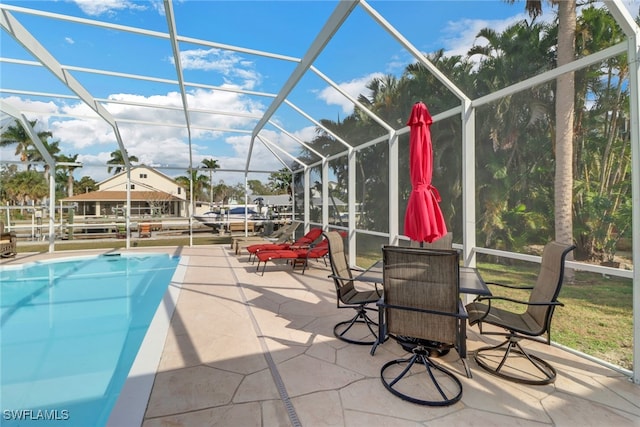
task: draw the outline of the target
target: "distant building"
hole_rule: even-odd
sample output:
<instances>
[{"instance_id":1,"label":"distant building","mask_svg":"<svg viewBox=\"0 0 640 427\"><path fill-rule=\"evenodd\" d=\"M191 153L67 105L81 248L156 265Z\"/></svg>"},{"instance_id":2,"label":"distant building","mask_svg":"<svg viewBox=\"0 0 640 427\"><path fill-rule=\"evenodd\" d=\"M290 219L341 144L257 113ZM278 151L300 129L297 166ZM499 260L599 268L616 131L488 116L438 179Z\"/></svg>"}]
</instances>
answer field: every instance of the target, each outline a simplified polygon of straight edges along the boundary
<instances>
[{"instance_id":1,"label":"distant building","mask_svg":"<svg viewBox=\"0 0 640 427\"><path fill-rule=\"evenodd\" d=\"M176 181L152 168L143 165L132 167L130 175L131 179L130 193L131 197L131 213L132 217L143 216L167 215L179 217L186 216L186 192L184 188L178 185ZM98 183L98 191L84 193L65 198L60 201L66 204L76 204L75 215L88 216L123 216L126 210L127 194L127 175L125 171Z\"/></svg>"}]
</instances>

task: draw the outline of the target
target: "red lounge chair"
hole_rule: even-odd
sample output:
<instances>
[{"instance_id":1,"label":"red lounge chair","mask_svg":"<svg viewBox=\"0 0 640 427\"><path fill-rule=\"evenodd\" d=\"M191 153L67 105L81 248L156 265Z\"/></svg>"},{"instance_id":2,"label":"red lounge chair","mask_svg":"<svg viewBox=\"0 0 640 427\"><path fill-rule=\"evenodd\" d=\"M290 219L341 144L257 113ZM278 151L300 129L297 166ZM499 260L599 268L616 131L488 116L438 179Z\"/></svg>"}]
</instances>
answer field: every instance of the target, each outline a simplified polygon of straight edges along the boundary
<instances>
[{"instance_id":1,"label":"red lounge chair","mask_svg":"<svg viewBox=\"0 0 640 427\"><path fill-rule=\"evenodd\" d=\"M262 250L255 253L255 256L258 261L256 271L260 271L260 264L263 263L261 272L263 276L268 261L272 261L278 259L287 259L294 269L299 264L303 264L303 275L306 268L307 262L308 259L321 258L327 255L328 251L328 245L325 239L315 247L307 249L288 249Z\"/></svg>"},{"instance_id":2,"label":"red lounge chair","mask_svg":"<svg viewBox=\"0 0 640 427\"><path fill-rule=\"evenodd\" d=\"M256 252L255 256L258 260L256 271L259 271L260 265L263 262L262 271L263 276L267 262L277 259L285 259L289 261L294 268L299 264L303 265L302 275L304 273L308 264L308 260L313 259L325 259L325 266L327 266L326 258L329 251L328 240L324 239L321 242L314 246L309 248L287 249L275 250L264 250ZM342 231L338 233L344 238L346 237L347 233Z\"/></svg>"},{"instance_id":3,"label":"red lounge chair","mask_svg":"<svg viewBox=\"0 0 640 427\"><path fill-rule=\"evenodd\" d=\"M322 228L312 228L309 232L292 243L275 244L271 243L267 243L251 245L246 248L249 253L249 261L252 261L254 256L256 256L258 252L266 250L272 251L277 250L300 249L308 248L311 245L322 235Z\"/></svg>"}]
</instances>

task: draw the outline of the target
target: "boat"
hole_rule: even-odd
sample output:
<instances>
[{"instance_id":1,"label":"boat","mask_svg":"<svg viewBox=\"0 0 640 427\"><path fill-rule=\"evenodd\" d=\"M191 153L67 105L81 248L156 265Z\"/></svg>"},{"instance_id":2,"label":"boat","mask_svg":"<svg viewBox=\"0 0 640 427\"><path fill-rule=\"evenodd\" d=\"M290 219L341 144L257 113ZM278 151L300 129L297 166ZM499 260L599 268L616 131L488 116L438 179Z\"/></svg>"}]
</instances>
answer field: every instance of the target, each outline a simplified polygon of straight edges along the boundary
<instances>
[{"instance_id":1,"label":"boat","mask_svg":"<svg viewBox=\"0 0 640 427\"><path fill-rule=\"evenodd\" d=\"M229 229L231 224L245 223L245 217L255 231L259 231L264 225L264 221L268 219L261 215L251 207L240 206L236 206L228 209L223 209L209 211L199 215L193 215L194 219L207 226L213 228L214 231Z\"/></svg>"}]
</instances>

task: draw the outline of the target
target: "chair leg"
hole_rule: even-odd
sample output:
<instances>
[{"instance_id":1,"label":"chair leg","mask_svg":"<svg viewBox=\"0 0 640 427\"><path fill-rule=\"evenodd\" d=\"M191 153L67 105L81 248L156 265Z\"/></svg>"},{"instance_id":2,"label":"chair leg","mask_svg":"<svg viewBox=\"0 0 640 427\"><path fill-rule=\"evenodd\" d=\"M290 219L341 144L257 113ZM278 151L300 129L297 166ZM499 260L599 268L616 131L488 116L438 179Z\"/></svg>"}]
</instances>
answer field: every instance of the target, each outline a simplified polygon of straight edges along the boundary
<instances>
[{"instance_id":1,"label":"chair leg","mask_svg":"<svg viewBox=\"0 0 640 427\"><path fill-rule=\"evenodd\" d=\"M510 335L506 340L497 345L485 347L476 350L474 357L479 366L488 372L499 377L519 383L533 385L546 385L554 382L557 374L554 368L547 362L540 358L525 351L519 342L521 337ZM516 358L535 368L534 373L521 367L516 366L507 362ZM490 356L489 352L501 349L502 347L506 347L498 365L489 363L490 359L498 360L499 355ZM511 371L506 373L504 368Z\"/></svg>"},{"instance_id":2,"label":"chair leg","mask_svg":"<svg viewBox=\"0 0 640 427\"><path fill-rule=\"evenodd\" d=\"M308 261L305 257L303 264L302 262L303 265L302 274L304 274L307 266L308 265ZM297 261L294 261L294 265L293 265L295 269L295 262Z\"/></svg>"},{"instance_id":3,"label":"chair leg","mask_svg":"<svg viewBox=\"0 0 640 427\"><path fill-rule=\"evenodd\" d=\"M456 403L461 399L462 393L462 385L460 381L453 373L432 361L429 356L429 349L419 346L412 350L414 354L409 358L392 360L384 365L381 370L381 380L383 384L391 393L404 400L417 404L431 406L447 406ZM408 394L401 392L399 387L401 380L408 378L407 375L417 362L424 367L429 379L429 392L433 388L438 393L433 393L434 398L429 400L408 395ZM407 364L399 374L390 381L385 377L385 371L389 368L395 365L401 366ZM448 382L448 387L443 387L436 375Z\"/></svg>"},{"instance_id":4,"label":"chair leg","mask_svg":"<svg viewBox=\"0 0 640 427\"><path fill-rule=\"evenodd\" d=\"M264 261L264 262L262 265L261 275L264 276L264 274L266 267L268 261ZM258 263L256 268L256 272L260 271L260 266L261 262L258 258Z\"/></svg>"},{"instance_id":5,"label":"chair leg","mask_svg":"<svg viewBox=\"0 0 640 427\"><path fill-rule=\"evenodd\" d=\"M373 344L370 351L370 355L373 356L376 350L378 345L383 344L388 338L386 330L386 325L384 321L384 310L380 309L378 311L378 333L376 339Z\"/></svg>"},{"instance_id":6,"label":"chair leg","mask_svg":"<svg viewBox=\"0 0 640 427\"><path fill-rule=\"evenodd\" d=\"M378 327L378 324L369 317L367 313L367 309L363 307L356 308L357 314L352 319L338 323L334 327L334 336L341 340L352 344L363 345L373 345L377 340L377 334L373 327L374 326ZM355 324L365 324L373 338L372 340L366 340L352 339L347 336L346 335Z\"/></svg>"}]
</instances>

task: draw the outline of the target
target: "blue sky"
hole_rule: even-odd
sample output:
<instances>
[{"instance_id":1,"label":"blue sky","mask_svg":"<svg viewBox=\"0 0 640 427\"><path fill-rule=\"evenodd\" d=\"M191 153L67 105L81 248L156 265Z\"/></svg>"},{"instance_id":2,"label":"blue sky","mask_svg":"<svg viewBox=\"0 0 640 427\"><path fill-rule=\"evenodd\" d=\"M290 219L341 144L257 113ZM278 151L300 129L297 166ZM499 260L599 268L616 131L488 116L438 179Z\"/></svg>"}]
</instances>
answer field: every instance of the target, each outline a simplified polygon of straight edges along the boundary
<instances>
[{"instance_id":1,"label":"blue sky","mask_svg":"<svg viewBox=\"0 0 640 427\"><path fill-rule=\"evenodd\" d=\"M178 33L183 36L296 58L303 56L335 7L336 1L177 1L173 3ZM151 76L156 79L176 80L170 46L164 39L29 15L14 10L14 15L61 64L133 75ZM523 1L511 5L499 0L475 1L369 1L370 5L422 52L444 49L447 55L464 54L474 43L478 30L487 27L500 31L516 21L526 18ZM416 61L360 8L356 8L313 65L352 96L366 93L365 85L375 76L387 74L400 75L406 65ZM204 158L216 158L223 169L242 169L245 165L250 136L242 133L213 131L209 128L252 130L260 114L268 108L272 98L257 95L217 91L192 85L189 89L189 106L242 115L221 114L214 117L194 114L193 121L210 129L193 129L194 166ZM64 154L77 154L85 165L75 175L90 175L99 180L107 177L105 163L117 145L110 128L101 121L88 118L93 114L86 106L74 99L25 96L4 91L0 96L46 126L59 141ZM198 84L229 87L266 94L276 94L295 67L295 62L181 42L180 47L185 80ZM2 0L4 4L167 33L167 25L161 1L96 0L16 1ZM188 167L187 132L176 126L143 126L123 123L121 132L130 153L151 166ZM164 82L98 75L84 71L71 72L95 98L179 106L181 101L177 86ZM291 102L316 119L339 119L352 112L353 104L312 73L308 73L290 95ZM6 62L0 63L0 85L3 89L37 91L66 95L72 94L45 69ZM273 118L287 131L304 141L314 136L314 125L286 105ZM110 103L109 110L117 117L156 120L159 113L137 106ZM4 59L32 61L31 55L4 32L0 36L0 54ZM276 127L267 126L263 132L267 138L285 150L294 151L299 145ZM258 143L251 167L263 169L280 169L280 163ZM242 179L239 175L218 172L215 177L231 184ZM165 111L167 124L179 121L182 113ZM622 0L635 17L640 1ZM552 20L555 12L545 2L543 20ZM13 151L4 149L0 153L3 160L13 160ZM171 175L184 173L174 170Z\"/></svg>"}]
</instances>

